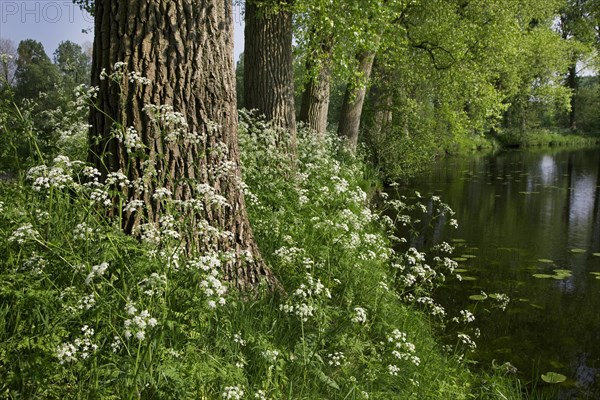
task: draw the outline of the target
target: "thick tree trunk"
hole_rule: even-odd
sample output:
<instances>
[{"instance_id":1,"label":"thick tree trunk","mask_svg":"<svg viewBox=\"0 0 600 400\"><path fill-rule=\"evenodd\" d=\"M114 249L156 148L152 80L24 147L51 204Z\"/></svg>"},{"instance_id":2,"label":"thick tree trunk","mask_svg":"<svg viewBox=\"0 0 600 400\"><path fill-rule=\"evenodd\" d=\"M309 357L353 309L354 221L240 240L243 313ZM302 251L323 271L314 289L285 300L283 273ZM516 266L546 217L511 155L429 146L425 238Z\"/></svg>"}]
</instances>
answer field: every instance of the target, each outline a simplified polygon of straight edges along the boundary
<instances>
[{"instance_id":1,"label":"thick tree trunk","mask_svg":"<svg viewBox=\"0 0 600 400\"><path fill-rule=\"evenodd\" d=\"M365 81L357 86L353 83L348 84L345 92L338 128L338 134L346 139L350 148L355 151L357 145L362 111L366 90L366 84L370 76L375 54L372 52L362 52L357 57L359 64L359 71Z\"/></svg>"},{"instance_id":2,"label":"thick tree trunk","mask_svg":"<svg viewBox=\"0 0 600 400\"><path fill-rule=\"evenodd\" d=\"M569 127L572 132L575 132L577 129L577 123L575 102L575 98L577 91L578 87L577 82L577 77L576 64L569 66L567 80L567 85L571 91L570 105L569 120Z\"/></svg>"},{"instance_id":3,"label":"thick tree trunk","mask_svg":"<svg viewBox=\"0 0 600 400\"><path fill-rule=\"evenodd\" d=\"M330 81L331 77L330 60L332 48L328 45L321 45L322 53L317 61L306 60L306 70L311 75L303 91L301 107L299 117L300 121L306 123L308 127L314 131L320 136L324 136L327 126L327 122L330 94ZM313 73L316 67L317 73Z\"/></svg>"},{"instance_id":4,"label":"thick tree trunk","mask_svg":"<svg viewBox=\"0 0 600 400\"><path fill-rule=\"evenodd\" d=\"M275 125L283 128L289 132L292 151L295 146L296 124L294 98L294 85L292 57L292 15L290 11L282 10L275 12L271 10L272 3L277 3L272 0L263 5L258 5L256 0L246 0L245 23L244 67L244 95L245 107L249 109L255 109L268 120L272 120Z\"/></svg>"},{"instance_id":5,"label":"thick tree trunk","mask_svg":"<svg viewBox=\"0 0 600 400\"><path fill-rule=\"evenodd\" d=\"M246 212L240 176L235 85L233 62L233 28L230 2L210 0L112 0L95 2L95 31L92 70L92 84L99 87L97 106L91 109L90 147L89 158L104 174L120 171L133 183L121 190L126 202L135 200L143 204L134 212L115 201L115 211L121 215L124 231L144 236L145 230L163 228L166 204L161 196L171 197L183 220L181 233L185 248L193 256L213 252L229 252L235 254L232 259L223 263L223 275L240 287L250 287L264 280L272 284L276 281L264 264L255 243ZM129 73L138 72L150 80L145 85ZM102 71L110 72L123 71L110 79L100 77ZM123 63L121 68L114 68L117 62Z\"/></svg>"}]
</instances>

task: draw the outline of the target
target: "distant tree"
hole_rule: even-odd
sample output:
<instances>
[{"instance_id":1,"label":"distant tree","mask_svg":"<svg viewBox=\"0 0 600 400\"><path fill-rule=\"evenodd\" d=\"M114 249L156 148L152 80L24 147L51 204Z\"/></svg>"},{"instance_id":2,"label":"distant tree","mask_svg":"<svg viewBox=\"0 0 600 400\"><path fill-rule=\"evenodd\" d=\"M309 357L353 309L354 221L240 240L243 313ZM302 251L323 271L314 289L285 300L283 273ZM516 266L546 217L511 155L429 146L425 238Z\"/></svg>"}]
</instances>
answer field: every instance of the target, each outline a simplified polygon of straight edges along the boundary
<instances>
[{"instance_id":1,"label":"distant tree","mask_svg":"<svg viewBox=\"0 0 600 400\"><path fill-rule=\"evenodd\" d=\"M54 63L57 67L61 75L64 87L67 91L81 84L89 84L90 80L91 62L91 58L85 53L80 45L70 41L62 41L54 53Z\"/></svg>"},{"instance_id":2,"label":"distant tree","mask_svg":"<svg viewBox=\"0 0 600 400\"><path fill-rule=\"evenodd\" d=\"M44 93L49 94L54 92L59 81L59 74L58 69L51 61L40 42L31 39L27 39L20 42L17 50L18 56L15 77L16 82L15 93L16 99L19 101L26 98L34 99L38 98L40 93Z\"/></svg>"},{"instance_id":3,"label":"distant tree","mask_svg":"<svg viewBox=\"0 0 600 400\"><path fill-rule=\"evenodd\" d=\"M18 55L16 47L13 41L9 39L0 38L0 57L2 57L0 60L1 65L0 66L1 70L2 78L0 78L0 88L6 84L13 85L14 77L17 66L17 61Z\"/></svg>"}]
</instances>

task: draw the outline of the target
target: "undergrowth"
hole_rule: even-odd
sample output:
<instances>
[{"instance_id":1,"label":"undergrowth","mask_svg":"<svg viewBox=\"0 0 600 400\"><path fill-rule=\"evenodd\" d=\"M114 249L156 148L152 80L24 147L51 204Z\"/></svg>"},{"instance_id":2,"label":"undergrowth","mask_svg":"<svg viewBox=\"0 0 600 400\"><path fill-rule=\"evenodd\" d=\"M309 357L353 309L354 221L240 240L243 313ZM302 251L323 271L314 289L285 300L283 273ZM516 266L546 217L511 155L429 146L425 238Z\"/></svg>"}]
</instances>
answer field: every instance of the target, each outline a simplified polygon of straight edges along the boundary
<instances>
[{"instance_id":1,"label":"undergrowth","mask_svg":"<svg viewBox=\"0 0 600 400\"><path fill-rule=\"evenodd\" d=\"M474 317L467 310L451 316L430 297L436 286L455 275L450 246L442 242L423 253L409 247L402 238L394 237L397 222L421 227L420 221L456 224L448 207L438 198L410 200L381 198L387 213L376 212L371 205L373 180L365 179L369 168L331 135L319 139L301 128L296 160L277 151L281 133L241 111L239 129L248 213L263 256L284 288L276 293L261 287L251 294L238 294L221 278L219 266L234 254L215 252L188 259L179 249L187 227L175 199L159 188L154 194L165 206L161 222L136 239L121 232L118 218L109 218L107 211L122 185L132 185L118 172L102 182L93 166L61 156L29 170L25 178L0 184L0 398L123 399L515 399L521 397L516 383L501 369L480 374L469 370L468 353L473 349L476 330L468 326ZM457 336L454 344L443 346L435 339L437 330L452 323Z\"/></svg>"}]
</instances>

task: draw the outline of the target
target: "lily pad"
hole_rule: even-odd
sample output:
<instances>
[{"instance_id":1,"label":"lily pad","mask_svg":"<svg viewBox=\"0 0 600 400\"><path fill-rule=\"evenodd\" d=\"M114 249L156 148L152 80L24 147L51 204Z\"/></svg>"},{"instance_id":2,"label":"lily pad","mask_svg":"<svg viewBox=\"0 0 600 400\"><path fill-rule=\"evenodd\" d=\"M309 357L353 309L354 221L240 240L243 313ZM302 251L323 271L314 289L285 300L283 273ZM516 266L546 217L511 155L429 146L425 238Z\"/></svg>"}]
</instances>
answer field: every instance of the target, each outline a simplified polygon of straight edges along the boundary
<instances>
[{"instance_id":1,"label":"lily pad","mask_svg":"<svg viewBox=\"0 0 600 400\"><path fill-rule=\"evenodd\" d=\"M463 273L468 271L467 269L463 268L458 268L454 270L454 272L459 273Z\"/></svg>"},{"instance_id":2,"label":"lily pad","mask_svg":"<svg viewBox=\"0 0 600 400\"><path fill-rule=\"evenodd\" d=\"M454 238L450 240L452 241L450 242L458 243L462 243L467 242L465 241L467 240L458 238Z\"/></svg>"},{"instance_id":3,"label":"lily pad","mask_svg":"<svg viewBox=\"0 0 600 400\"><path fill-rule=\"evenodd\" d=\"M600 253L592 253L593 256L600 257Z\"/></svg>"},{"instance_id":4,"label":"lily pad","mask_svg":"<svg viewBox=\"0 0 600 400\"><path fill-rule=\"evenodd\" d=\"M462 281L473 281L477 280L477 278L470 276L462 276Z\"/></svg>"},{"instance_id":5,"label":"lily pad","mask_svg":"<svg viewBox=\"0 0 600 400\"><path fill-rule=\"evenodd\" d=\"M471 300L478 301L482 301L487 299L487 296L480 294L470 295L469 298Z\"/></svg>"},{"instance_id":6,"label":"lily pad","mask_svg":"<svg viewBox=\"0 0 600 400\"><path fill-rule=\"evenodd\" d=\"M578 248L574 248L570 250L572 252L570 253L578 254L585 253L586 251L586 250Z\"/></svg>"},{"instance_id":7,"label":"lily pad","mask_svg":"<svg viewBox=\"0 0 600 400\"><path fill-rule=\"evenodd\" d=\"M571 270L565 269L555 269L553 270L556 274L567 275L571 275Z\"/></svg>"},{"instance_id":8,"label":"lily pad","mask_svg":"<svg viewBox=\"0 0 600 400\"><path fill-rule=\"evenodd\" d=\"M521 191L523 192L519 192L519 194L529 195L534 194L539 194L539 192L533 191L530 192L526 191Z\"/></svg>"},{"instance_id":9,"label":"lily pad","mask_svg":"<svg viewBox=\"0 0 600 400\"><path fill-rule=\"evenodd\" d=\"M553 278L554 275L547 274L543 274L539 273L537 274L533 274L532 276L539 279L546 279Z\"/></svg>"},{"instance_id":10,"label":"lily pad","mask_svg":"<svg viewBox=\"0 0 600 400\"><path fill-rule=\"evenodd\" d=\"M559 373L553 372L547 372L546 374L542 374L541 377L542 380L547 383L554 384L563 382L566 380L566 376Z\"/></svg>"},{"instance_id":11,"label":"lily pad","mask_svg":"<svg viewBox=\"0 0 600 400\"><path fill-rule=\"evenodd\" d=\"M461 257L457 257L452 259L457 262L462 262L467 261L467 258Z\"/></svg>"},{"instance_id":12,"label":"lily pad","mask_svg":"<svg viewBox=\"0 0 600 400\"><path fill-rule=\"evenodd\" d=\"M536 260L541 263L553 263L553 260L549 259L542 259L544 258Z\"/></svg>"},{"instance_id":13,"label":"lily pad","mask_svg":"<svg viewBox=\"0 0 600 400\"><path fill-rule=\"evenodd\" d=\"M589 273L596 276L600 276L600 272L591 272Z\"/></svg>"},{"instance_id":14,"label":"lily pad","mask_svg":"<svg viewBox=\"0 0 600 400\"><path fill-rule=\"evenodd\" d=\"M476 256L474 255L468 254L465 254L461 255L461 258L466 258L464 259L472 258L476 258Z\"/></svg>"}]
</instances>

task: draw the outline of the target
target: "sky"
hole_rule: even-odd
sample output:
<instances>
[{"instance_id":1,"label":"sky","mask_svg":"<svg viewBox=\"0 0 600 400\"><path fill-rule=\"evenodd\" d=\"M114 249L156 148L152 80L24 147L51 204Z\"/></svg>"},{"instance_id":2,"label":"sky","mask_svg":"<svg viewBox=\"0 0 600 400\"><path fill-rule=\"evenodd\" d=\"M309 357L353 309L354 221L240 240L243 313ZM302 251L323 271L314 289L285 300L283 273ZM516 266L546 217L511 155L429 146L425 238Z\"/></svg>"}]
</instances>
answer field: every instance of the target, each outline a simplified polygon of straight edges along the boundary
<instances>
[{"instance_id":1,"label":"sky","mask_svg":"<svg viewBox=\"0 0 600 400\"><path fill-rule=\"evenodd\" d=\"M33 39L41 42L50 58L61 41L68 40L81 44L93 42L93 18L69 0L52 1L48 0L0 0L0 38L11 39L16 47L21 39ZM235 41L234 57L236 61L243 49L243 32L244 28L242 10L241 6L234 6L233 13Z\"/></svg>"}]
</instances>

